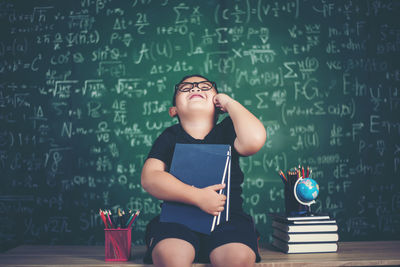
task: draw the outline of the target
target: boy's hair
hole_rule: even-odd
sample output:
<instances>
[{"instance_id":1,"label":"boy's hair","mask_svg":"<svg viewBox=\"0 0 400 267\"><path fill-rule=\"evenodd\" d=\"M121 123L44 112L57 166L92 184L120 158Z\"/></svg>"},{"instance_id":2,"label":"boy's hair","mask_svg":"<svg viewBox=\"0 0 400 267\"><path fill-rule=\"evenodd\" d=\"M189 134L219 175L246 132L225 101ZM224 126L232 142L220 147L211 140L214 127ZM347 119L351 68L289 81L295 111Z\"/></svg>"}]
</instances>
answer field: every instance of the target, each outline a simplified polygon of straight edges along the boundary
<instances>
[{"instance_id":1,"label":"boy's hair","mask_svg":"<svg viewBox=\"0 0 400 267\"><path fill-rule=\"evenodd\" d=\"M199 77L205 79L207 81L208 81L210 80L205 77L201 75L197 74L192 74L194 75L189 75L184 77L180 80L178 84L182 83L184 81L189 78L194 77ZM176 104L176 95L178 90L176 89L175 88L172 100L172 106L175 106ZM218 94L218 90L216 84L214 88Z\"/></svg>"}]
</instances>

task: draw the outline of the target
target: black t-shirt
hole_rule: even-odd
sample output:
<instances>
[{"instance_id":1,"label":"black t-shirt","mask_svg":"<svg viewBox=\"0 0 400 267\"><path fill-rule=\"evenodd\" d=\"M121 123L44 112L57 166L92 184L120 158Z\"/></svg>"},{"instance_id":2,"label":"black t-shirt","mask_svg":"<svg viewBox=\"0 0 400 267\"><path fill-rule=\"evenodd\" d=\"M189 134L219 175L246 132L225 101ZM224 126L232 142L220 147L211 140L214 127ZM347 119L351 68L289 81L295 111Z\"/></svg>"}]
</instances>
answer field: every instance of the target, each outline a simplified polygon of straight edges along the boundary
<instances>
[{"instance_id":1,"label":"black t-shirt","mask_svg":"<svg viewBox=\"0 0 400 267\"><path fill-rule=\"evenodd\" d=\"M148 155L148 158L155 158L163 161L166 165L166 171L169 171L175 146L176 143L191 144L225 144L230 145L232 150L231 167L231 171L230 212L242 212L242 203L243 201L241 197L242 190L241 185L243 182L244 176L239 165L239 155L234 147L234 140L236 139L236 135L231 117L226 117L225 119L215 126L203 140L193 138L193 137L186 133L180 124L174 125L164 130L161 134L155 141Z\"/></svg>"}]
</instances>

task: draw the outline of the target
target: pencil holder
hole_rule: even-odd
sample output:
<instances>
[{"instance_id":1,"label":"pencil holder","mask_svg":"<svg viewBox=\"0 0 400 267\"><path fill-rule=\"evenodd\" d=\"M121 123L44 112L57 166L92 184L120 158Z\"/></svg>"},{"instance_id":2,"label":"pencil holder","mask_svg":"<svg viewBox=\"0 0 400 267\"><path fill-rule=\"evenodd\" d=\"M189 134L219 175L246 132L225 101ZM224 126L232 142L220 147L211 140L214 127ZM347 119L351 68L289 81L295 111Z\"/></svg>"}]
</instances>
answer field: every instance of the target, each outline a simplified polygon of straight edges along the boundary
<instances>
[{"instance_id":1,"label":"pencil holder","mask_svg":"<svg viewBox=\"0 0 400 267\"><path fill-rule=\"evenodd\" d=\"M290 215L291 216L301 215L306 213L309 211L309 207L305 205L303 205L297 201L294 195L294 186L290 185L285 185L284 188L285 208L286 214Z\"/></svg>"},{"instance_id":2,"label":"pencil holder","mask_svg":"<svg viewBox=\"0 0 400 267\"><path fill-rule=\"evenodd\" d=\"M130 259L131 247L131 228L125 228L123 229L105 229L105 261L127 261Z\"/></svg>"}]
</instances>

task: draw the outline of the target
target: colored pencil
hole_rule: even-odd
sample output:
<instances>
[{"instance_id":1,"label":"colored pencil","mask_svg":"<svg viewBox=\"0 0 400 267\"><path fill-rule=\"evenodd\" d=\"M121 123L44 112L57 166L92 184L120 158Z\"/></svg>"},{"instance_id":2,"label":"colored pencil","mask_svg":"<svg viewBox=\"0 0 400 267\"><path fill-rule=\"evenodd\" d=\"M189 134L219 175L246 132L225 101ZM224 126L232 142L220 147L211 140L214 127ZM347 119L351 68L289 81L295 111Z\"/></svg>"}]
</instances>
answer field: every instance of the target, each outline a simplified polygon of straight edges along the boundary
<instances>
[{"instance_id":1,"label":"colored pencil","mask_svg":"<svg viewBox=\"0 0 400 267\"><path fill-rule=\"evenodd\" d=\"M136 219L139 214L140 214L140 210L136 211L135 215L132 217L131 218L130 222L127 223L129 223L128 228L130 228Z\"/></svg>"}]
</instances>

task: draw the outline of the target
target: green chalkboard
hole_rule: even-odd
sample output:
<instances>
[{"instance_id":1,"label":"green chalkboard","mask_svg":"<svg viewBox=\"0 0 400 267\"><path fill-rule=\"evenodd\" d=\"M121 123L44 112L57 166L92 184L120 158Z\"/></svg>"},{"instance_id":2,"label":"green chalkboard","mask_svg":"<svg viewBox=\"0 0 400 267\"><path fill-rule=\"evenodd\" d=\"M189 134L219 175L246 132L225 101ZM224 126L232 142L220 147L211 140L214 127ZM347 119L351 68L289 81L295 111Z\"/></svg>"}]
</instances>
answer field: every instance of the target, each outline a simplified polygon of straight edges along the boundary
<instances>
[{"instance_id":1,"label":"green chalkboard","mask_svg":"<svg viewBox=\"0 0 400 267\"><path fill-rule=\"evenodd\" d=\"M313 211L328 213L337 220L341 241L394 239L400 233L400 165L399 28L400 2L379 0L369 1L317 1L295 0L273 1L251 0L219 1L84 0L63 2L57 1L7 1L0 2L0 218L0 250L21 244L104 244L103 226L98 213L99 208L142 210L133 232L133 243L142 245L146 223L160 211L159 203L140 187L140 174L143 163L154 140L165 128L176 123L168 114L174 84L184 76L195 72L217 82L219 90L234 97L257 116L267 128L268 139L263 148L254 156L241 158L240 164L245 174L243 187L244 208L254 217L263 245L271 241L271 221L267 213L283 211L283 185L276 172L300 165L310 166L321 190Z\"/></svg>"}]
</instances>

